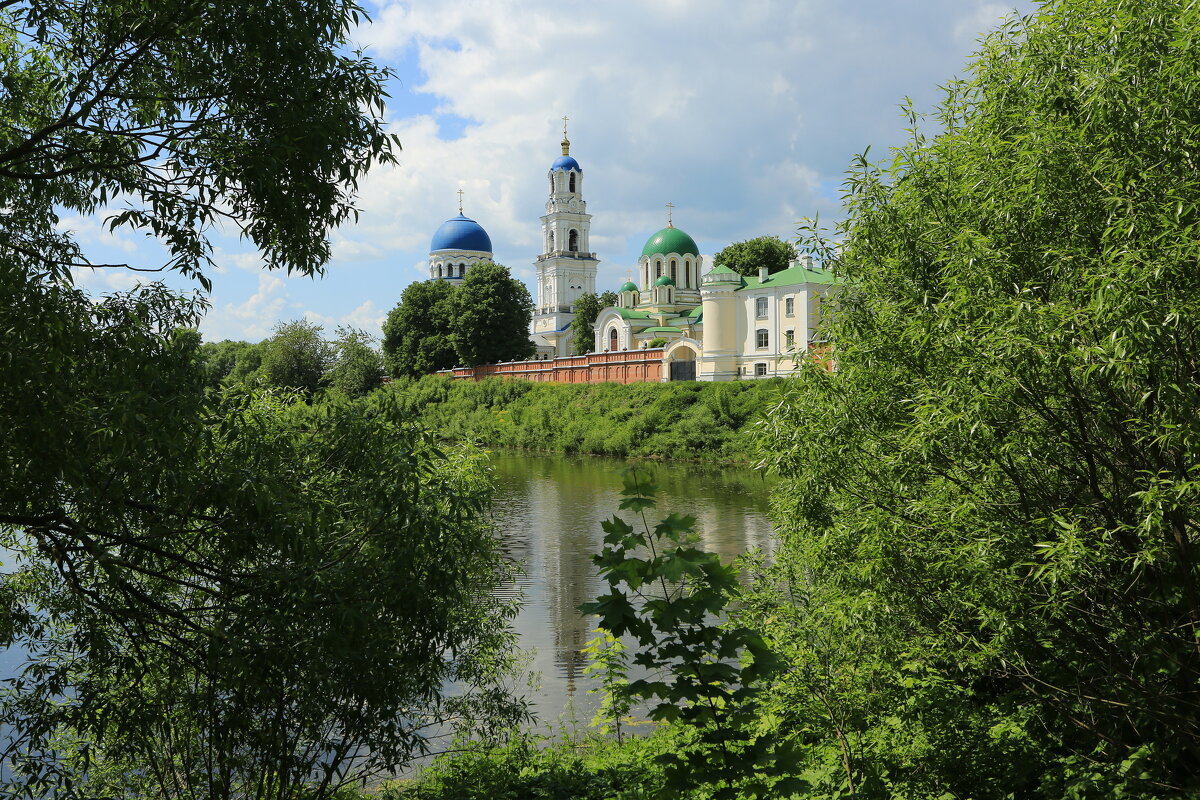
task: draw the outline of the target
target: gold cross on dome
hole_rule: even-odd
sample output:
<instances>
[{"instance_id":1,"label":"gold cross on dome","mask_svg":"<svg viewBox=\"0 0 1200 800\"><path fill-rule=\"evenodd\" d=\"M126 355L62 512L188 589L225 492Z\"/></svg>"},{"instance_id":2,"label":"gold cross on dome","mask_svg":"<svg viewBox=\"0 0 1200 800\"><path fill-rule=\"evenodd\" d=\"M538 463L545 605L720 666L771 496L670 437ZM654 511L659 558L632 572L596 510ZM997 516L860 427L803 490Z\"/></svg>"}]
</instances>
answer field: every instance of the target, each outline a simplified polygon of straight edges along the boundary
<instances>
[{"instance_id":1,"label":"gold cross on dome","mask_svg":"<svg viewBox=\"0 0 1200 800\"><path fill-rule=\"evenodd\" d=\"M673 208L676 206L671 202L667 202L666 206L668 210L668 227L673 227Z\"/></svg>"},{"instance_id":2,"label":"gold cross on dome","mask_svg":"<svg viewBox=\"0 0 1200 800\"><path fill-rule=\"evenodd\" d=\"M463 212L463 195L464 193L461 187L457 192L459 199L459 210L460 216Z\"/></svg>"},{"instance_id":3,"label":"gold cross on dome","mask_svg":"<svg viewBox=\"0 0 1200 800\"><path fill-rule=\"evenodd\" d=\"M563 130L565 138L567 134L567 123L570 117L566 116L563 116L562 119L564 123Z\"/></svg>"}]
</instances>

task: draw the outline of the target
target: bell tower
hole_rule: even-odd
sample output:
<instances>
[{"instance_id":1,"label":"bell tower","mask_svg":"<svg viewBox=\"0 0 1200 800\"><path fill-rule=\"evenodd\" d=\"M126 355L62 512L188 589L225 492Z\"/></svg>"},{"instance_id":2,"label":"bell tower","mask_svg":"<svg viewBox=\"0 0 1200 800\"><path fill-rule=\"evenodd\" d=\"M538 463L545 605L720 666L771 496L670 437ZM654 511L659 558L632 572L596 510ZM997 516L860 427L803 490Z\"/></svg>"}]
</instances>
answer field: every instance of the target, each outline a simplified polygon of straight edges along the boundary
<instances>
[{"instance_id":1,"label":"bell tower","mask_svg":"<svg viewBox=\"0 0 1200 800\"><path fill-rule=\"evenodd\" d=\"M570 154L570 145L564 116L562 155L552 163L548 174L549 192L545 215L541 217L543 232L543 253L536 258L537 284L533 335L554 347L556 357L570 355L568 327L573 319L575 302L583 293L594 293L598 262L589 245L590 219L583 196L583 181L582 168Z\"/></svg>"}]
</instances>

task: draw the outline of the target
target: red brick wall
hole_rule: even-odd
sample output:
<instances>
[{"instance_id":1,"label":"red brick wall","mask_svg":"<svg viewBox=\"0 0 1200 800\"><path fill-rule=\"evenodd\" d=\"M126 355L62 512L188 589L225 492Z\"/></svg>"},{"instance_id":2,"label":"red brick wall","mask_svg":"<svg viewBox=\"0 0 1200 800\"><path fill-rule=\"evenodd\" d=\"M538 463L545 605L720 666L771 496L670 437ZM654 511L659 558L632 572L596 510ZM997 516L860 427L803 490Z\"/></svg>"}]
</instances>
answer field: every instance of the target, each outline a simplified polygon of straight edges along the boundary
<instances>
[{"instance_id":1,"label":"red brick wall","mask_svg":"<svg viewBox=\"0 0 1200 800\"><path fill-rule=\"evenodd\" d=\"M582 356L559 358L552 360L511 362L443 370L438 374L447 374L457 379L479 380L493 376L521 378L530 380L572 383L588 383L611 382L626 384L638 382L660 382L663 377L662 348L615 352L593 353Z\"/></svg>"}]
</instances>

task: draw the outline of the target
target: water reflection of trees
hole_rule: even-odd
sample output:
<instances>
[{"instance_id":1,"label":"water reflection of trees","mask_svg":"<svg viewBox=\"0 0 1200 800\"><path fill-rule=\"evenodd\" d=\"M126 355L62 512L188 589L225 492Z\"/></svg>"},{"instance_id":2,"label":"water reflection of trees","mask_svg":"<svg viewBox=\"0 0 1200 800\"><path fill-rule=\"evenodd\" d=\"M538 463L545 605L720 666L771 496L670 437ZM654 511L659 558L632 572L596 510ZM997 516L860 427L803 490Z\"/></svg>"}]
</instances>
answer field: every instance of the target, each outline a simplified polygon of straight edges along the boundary
<instances>
[{"instance_id":1,"label":"water reflection of trees","mask_svg":"<svg viewBox=\"0 0 1200 800\"><path fill-rule=\"evenodd\" d=\"M552 650L553 674L543 674L545 705L555 706L576 695L585 661L580 651L591 637L593 622L578 613L579 604L594 599L601 586L589 557L603 546L600 521L617 513L624 462L600 458L498 453L494 459L497 483L496 520L505 537L506 551L527 563L527 573L518 583L530 605L519 624L547 626L549 630L520 630L526 644L546 643ZM771 527L765 515L768 487L754 471L688 464L651 464L660 487L658 517L673 512L695 516L703 546L729 560L754 547L770 552L772 545Z\"/></svg>"}]
</instances>

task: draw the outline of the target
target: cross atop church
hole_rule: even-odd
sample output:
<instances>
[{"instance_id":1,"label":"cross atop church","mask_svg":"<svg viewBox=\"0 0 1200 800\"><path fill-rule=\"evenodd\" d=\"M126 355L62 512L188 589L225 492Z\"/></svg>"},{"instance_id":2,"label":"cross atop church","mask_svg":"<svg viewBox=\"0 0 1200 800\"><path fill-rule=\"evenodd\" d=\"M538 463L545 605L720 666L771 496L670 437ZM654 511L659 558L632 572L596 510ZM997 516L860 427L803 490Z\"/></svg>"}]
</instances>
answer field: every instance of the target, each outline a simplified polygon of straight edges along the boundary
<instances>
[{"instance_id":1,"label":"cross atop church","mask_svg":"<svg viewBox=\"0 0 1200 800\"><path fill-rule=\"evenodd\" d=\"M460 187L457 191L459 202L459 209L460 216L463 212L463 196L464 192Z\"/></svg>"},{"instance_id":2,"label":"cross atop church","mask_svg":"<svg viewBox=\"0 0 1200 800\"><path fill-rule=\"evenodd\" d=\"M671 202L667 202L666 206L668 210L668 227L673 227L673 208L676 206Z\"/></svg>"},{"instance_id":3,"label":"cross atop church","mask_svg":"<svg viewBox=\"0 0 1200 800\"><path fill-rule=\"evenodd\" d=\"M563 116L562 119L564 123L563 129L564 135L565 139L567 135L567 123L570 117L566 116Z\"/></svg>"}]
</instances>

